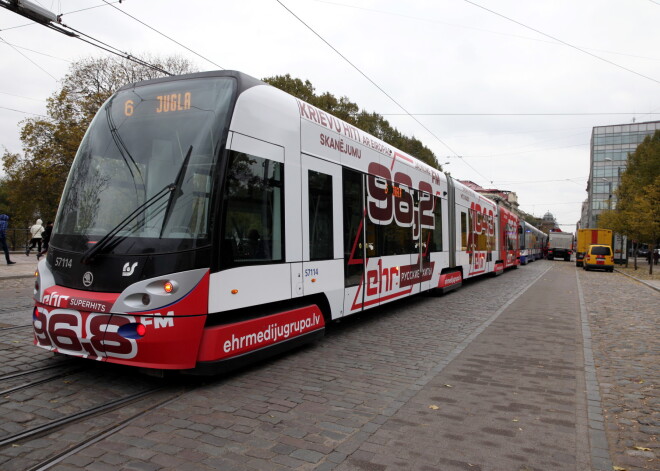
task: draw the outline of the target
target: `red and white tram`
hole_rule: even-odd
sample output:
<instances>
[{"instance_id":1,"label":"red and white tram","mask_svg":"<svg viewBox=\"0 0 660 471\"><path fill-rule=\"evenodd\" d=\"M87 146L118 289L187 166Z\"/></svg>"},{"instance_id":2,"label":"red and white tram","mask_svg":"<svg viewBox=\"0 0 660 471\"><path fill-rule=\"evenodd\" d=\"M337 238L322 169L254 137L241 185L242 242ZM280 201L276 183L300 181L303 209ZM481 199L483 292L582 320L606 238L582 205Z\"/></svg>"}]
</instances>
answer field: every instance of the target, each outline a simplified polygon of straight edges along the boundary
<instances>
[{"instance_id":1,"label":"red and white tram","mask_svg":"<svg viewBox=\"0 0 660 471\"><path fill-rule=\"evenodd\" d=\"M220 71L157 79L123 87L103 105L82 140L63 194L47 258L39 263L33 320L36 345L59 353L152 369L218 371L322 336L327 322L424 291L455 289L467 278L518 266L518 217L442 173L345 122L260 81L238 72Z\"/></svg>"}]
</instances>

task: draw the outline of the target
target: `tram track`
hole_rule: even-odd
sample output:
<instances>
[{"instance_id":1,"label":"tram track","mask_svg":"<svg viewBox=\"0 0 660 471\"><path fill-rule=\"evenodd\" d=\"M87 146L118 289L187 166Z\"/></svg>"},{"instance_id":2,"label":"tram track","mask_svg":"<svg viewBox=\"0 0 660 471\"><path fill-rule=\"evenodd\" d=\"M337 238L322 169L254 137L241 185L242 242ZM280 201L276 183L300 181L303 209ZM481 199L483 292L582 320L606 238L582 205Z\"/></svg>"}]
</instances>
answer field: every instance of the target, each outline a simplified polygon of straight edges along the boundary
<instances>
[{"instance_id":1,"label":"tram track","mask_svg":"<svg viewBox=\"0 0 660 471\"><path fill-rule=\"evenodd\" d=\"M4 381L18 377L23 376L51 369L60 368L67 366L63 364L59 364L55 365L51 365L19 371L12 373L10 373L0 376L0 381Z\"/></svg>"},{"instance_id":2,"label":"tram track","mask_svg":"<svg viewBox=\"0 0 660 471\"><path fill-rule=\"evenodd\" d=\"M88 369L87 367L77 367L51 376L26 383L0 391L0 398L16 392L50 382ZM57 366L47 367L35 369L30 371L11 374L4 377L0 377L0 380L4 380L13 379L13 378L23 376L56 367ZM0 400L0 404L4 401ZM63 365L56 365L61 367Z\"/></svg>"},{"instance_id":3,"label":"tram track","mask_svg":"<svg viewBox=\"0 0 660 471\"><path fill-rule=\"evenodd\" d=\"M103 404L57 419L48 422L4 437L0 438L0 448L14 445L25 440L39 437L58 429L69 424L78 422L90 417L105 413L110 412L124 406L166 389L165 385L147 389L116 400L107 402Z\"/></svg>"},{"instance_id":4,"label":"tram track","mask_svg":"<svg viewBox=\"0 0 660 471\"><path fill-rule=\"evenodd\" d=\"M81 451L113 435L147 414L176 400L187 391L182 390L174 394L143 409L124 420L105 428L94 435L70 447L65 450L50 457L26 469L26 471L45 471L59 464L67 458L75 455Z\"/></svg>"},{"instance_id":5,"label":"tram track","mask_svg":"<svg viewBox=\"0 0 660 471\"><path fill-rule=\"evenodd\" d=\"M30 303L32 304L16 306L8 307L4 307L0 308L0 314L11 312L19 310L24 310L33 309L34 307L34 302Z\"/></svg>"},{"instance_id":6,"label":"tram track","mask_svg":"<svg viewBox=\"0 0 660 471\"><path fill-rule=\"evenodd\" d=\"M24 325L7 327L0 328L0 332L14 330L32 327L32 324L26 324L28 325Z\"/></svg>"}]
</instances>

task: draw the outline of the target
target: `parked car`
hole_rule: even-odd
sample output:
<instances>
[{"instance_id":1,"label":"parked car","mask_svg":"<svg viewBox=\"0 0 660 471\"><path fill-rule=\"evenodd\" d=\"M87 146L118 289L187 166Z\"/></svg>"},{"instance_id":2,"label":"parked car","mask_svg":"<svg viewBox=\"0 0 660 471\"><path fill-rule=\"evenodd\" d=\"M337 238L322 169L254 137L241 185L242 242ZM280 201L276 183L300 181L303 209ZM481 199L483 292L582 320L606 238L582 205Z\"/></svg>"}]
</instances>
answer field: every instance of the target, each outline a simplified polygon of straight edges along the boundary
<instances>
[{"instance_id":1,"label":"parked car","mask_svg":"<svg viewBox=\"0 0 660 471\"><path fill-rule=\"evenodd\" d=\"M613 272L614 266L614 262L613 253L611 247L607 245L590 245L583 261L583 267L585 270L598 269L604 269L602 270Z\"/></svg>"}]
</instances>

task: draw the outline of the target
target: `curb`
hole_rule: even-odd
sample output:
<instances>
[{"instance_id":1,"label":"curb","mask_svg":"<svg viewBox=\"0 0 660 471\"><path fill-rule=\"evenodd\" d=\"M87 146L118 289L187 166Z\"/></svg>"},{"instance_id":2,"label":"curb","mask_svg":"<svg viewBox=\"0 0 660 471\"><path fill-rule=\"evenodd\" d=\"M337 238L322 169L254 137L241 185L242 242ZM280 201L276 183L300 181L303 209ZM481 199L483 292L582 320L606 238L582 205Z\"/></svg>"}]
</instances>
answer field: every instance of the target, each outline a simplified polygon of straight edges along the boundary
<instances>
[{"instance_id":1,"label":"curb","mask_svg":"<svg viewBox=\"0 0 660 471\"><path fill-rule=\"evenodd\" d=\"M5 280L19 279L28 278L34 278L34 275L32 274L28 274L30 275L18 275L4 276L0 276L0 281Z\"/></svg>"},{"instance_id":2,"label":"curb","mask_svg":"<svg viewBox=\"0 0 660 471\"><path fill-rule=\"evenodd\" d=\"M615 268L614 271L645 285L646 286L658 292L660 292L660 288L656 287L649 283L644 280L642 280L630 275Z\"/></svg>"}]
</instances>

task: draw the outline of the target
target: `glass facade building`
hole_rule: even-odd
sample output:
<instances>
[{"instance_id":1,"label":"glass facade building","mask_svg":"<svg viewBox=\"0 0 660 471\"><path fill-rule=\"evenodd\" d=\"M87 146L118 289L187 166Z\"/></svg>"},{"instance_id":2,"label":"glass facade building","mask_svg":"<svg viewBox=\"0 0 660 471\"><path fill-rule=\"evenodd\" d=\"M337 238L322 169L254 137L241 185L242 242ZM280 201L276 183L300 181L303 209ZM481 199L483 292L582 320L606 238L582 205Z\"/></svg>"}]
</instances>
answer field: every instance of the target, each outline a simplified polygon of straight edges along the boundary
<instances>
[{"instance_id":1,"label":"glass facade building","mask_svg":"<svg viewBox=\"0 0 660 471\"><path fill-rule=\"evenodd\" d=\"M597 227L597 219L599 214L605 210L616 208L616 197L614 193L620 183L620 176L625 170L629 153L634 152L647 135L652 135L656 130L660 130L660 121L594 127L592 131L590 151L590 173L587 191L588 191L587 212L586 216L581 222L582 227Z\"/></svg>"}]
</instances>

